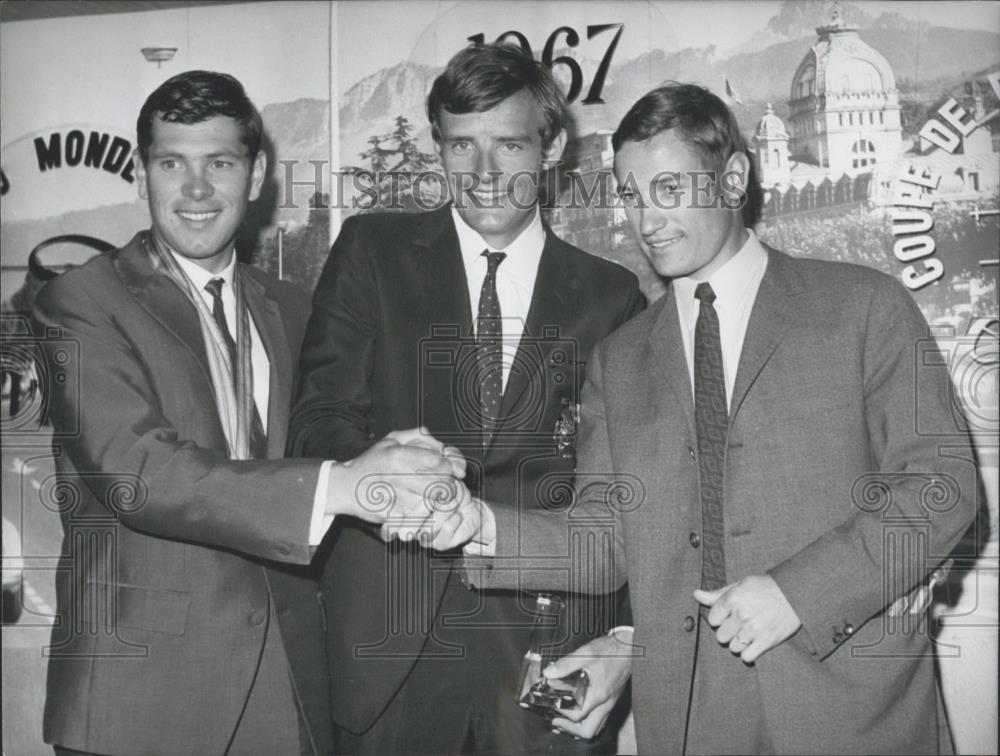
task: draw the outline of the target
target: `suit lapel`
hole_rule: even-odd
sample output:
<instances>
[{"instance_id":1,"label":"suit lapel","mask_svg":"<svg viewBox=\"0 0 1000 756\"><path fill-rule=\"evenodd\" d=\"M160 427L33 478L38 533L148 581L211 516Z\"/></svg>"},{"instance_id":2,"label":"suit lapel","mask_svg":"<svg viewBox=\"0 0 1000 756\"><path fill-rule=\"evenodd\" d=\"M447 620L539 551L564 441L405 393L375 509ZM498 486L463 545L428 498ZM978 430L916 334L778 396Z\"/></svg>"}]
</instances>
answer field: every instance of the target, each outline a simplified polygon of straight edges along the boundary
<instances>
[{"instance_id":1,"label":"suit lapel","mask_svg":"<svg viewBox=\"0 0 1000 756\"><path fill-rule=\"evenodd\" d=\"M294 372L284 322L277 302L269 296L266 287L259 281L246 274L242 279L245 284L244 291L248 308L270 362L267 437L268 457L279 458L283 456L289 415L290 397Z\"/></svg>"},{"instance_id":2,"label":"suit lapel","mask_svg":"<svg viewBox=\"0 0 1000 756\"><path fill-rule=\"evenodd\" d=\"M411 248L414 252L412 269L407 272L407 278L417 290L428 293L423 301L426 307L425 317L419 319L422 323L457 325L460 329L459 337L473 334L471 307L464 264L458 239L450 213L450 207L424 214L411 242Z\"/></svg>"},{"instance_id":3,"label":"suit lapel","mask_svg":"<svg viewBox=\"0 0 1000 756\"><path fill-rule=\"evenodd\" d=\"M398 271L400 284L413 294L407 299L415 305L410 321L412 327L411 340L414 346L423 345L422 353L413 355L414 363L419 365L416 381L420 391L420 419L435 435L460 448L469 456L481 454L479 408L472 398L472 389L476 374L474 334L467 280L460 247L449 207L422 215L409 243L409 254L402 256L406 268Z\"/></svg>"},{"instance_id":4,"label":"suit lapel","mask_svg":"<svg viewBox=\"0 0 1000 756\"><path fill-rule=\"evenodd\" d=\"M794 321L795 317L794 298L801 287L789 267L789 259L783 254L767 247L768 263L753 306L741 354L730 405L730 428L750 389Z\"/></svg>"},{"instance_id":5,"label":"suit lapel","mask_svg":"<svg viewBox=\"0 0 1000 756\"><path fill-rule=\"evenodd\" d=\"M196 310L188 298L169 277L156 271L151 264L138 234L113 261L122 282L146 311L177 339L181 346L194 357L211 388L212 381L199 320Z\"/></svg>"},{"instance_id":6,"label":"suit lapel","mask_svg":"<svg viewBox=\"0 0 1000 756\"><path fill-rule=\"evenodd\" d=\"M693 394L687 360L684 349L674 287L668 286L666 293L657 304L661 309L649 334L651 350L659 363L660 371L653 374L653 380L662 379L673 396L675 401L682 409L691 434L696 438Z\"/></svg>"}]
</instances>

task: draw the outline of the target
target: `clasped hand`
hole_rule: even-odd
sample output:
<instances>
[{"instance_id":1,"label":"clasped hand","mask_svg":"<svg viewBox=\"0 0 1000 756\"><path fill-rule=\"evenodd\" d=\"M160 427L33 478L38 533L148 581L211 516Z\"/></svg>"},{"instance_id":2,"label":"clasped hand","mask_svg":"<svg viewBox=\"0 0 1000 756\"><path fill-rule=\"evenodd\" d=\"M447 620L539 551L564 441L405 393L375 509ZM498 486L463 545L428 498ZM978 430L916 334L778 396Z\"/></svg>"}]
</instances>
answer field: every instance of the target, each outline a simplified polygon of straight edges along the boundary
<instances>
[{"instance_id":1,"label":"clasped hand","mask_svg":"<svg viewBox=\"0 0 1000 756\"><path fill-rule=\"evenodd\" d=\"M347 510L334 513L347 513L381 526L381 535L386 542L396 537L404 541L416 540L424 547L443 550L462 545L479 532L482 520L482 503L472 498L464 482L467 461L457 449L445 445L430 435L425 427L392 432L355 459L335 466L331 472L331 500L336 491L347 499Z\"/></svg>"}]
</instances>

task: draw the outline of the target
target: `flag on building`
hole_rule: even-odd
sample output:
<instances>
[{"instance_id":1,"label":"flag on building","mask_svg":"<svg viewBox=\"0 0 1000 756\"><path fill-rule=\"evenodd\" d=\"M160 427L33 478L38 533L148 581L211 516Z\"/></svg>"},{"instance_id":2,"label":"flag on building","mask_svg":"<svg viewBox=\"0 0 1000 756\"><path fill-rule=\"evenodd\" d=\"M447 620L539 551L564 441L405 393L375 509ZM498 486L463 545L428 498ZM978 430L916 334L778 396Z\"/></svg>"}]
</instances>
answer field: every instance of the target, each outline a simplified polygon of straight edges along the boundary
<instances>
[{"instance_id":1,"label":"flag on building","mask_svg":"<svg viewBox=\"0 0 1000 756\"><path fill-rule=\"evenodd\" d=\"M739 104L742 104L742 100L739 94L735 89L726 75L723 74L723 78L724 90L727 98Z\"/></svg>"}]
</instances>

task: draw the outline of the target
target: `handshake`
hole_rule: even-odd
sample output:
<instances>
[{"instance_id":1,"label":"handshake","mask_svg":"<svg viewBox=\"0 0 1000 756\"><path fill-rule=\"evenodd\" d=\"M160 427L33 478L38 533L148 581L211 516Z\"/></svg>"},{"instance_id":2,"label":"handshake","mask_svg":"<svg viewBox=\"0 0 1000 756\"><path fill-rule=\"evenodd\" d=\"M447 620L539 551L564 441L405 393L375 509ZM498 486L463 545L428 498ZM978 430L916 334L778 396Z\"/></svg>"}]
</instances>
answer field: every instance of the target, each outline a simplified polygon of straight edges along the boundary
<instances>
[{"instance_id":1,"label":"handshake","mask_svg":"<svg viewBox=\"0 0 1000 756\"><path fill-rule=\"evenodd\" d=\"M461 452L438 441L424 428L392 432L355 459L333 465L330 472L327 515L350 515L381 526L381 535L386 542L396 537L403 541L417 540L422 547L445 550L463 545L480 537L486 506L472 497L463 481L467 463Z\"/></svg>"}]
</instances>

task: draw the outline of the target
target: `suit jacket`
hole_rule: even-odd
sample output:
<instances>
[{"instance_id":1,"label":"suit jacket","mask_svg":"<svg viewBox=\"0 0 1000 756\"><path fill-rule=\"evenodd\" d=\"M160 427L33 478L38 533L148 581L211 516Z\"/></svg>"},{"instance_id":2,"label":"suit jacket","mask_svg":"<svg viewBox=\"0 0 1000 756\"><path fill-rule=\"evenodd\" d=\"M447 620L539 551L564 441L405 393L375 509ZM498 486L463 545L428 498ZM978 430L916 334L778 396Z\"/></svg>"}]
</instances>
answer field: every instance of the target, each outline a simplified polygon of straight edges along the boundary
<instances>
[{"instance_id":1,"label":"suit jacket","mask_svg":"<svg viewBox=\"0 0 1000 756\"><path fill-rule=\"evenodd\" d=\"M935 753L939 735L934 670L925 618L889 618L883 610L946 557L974 517L977 486L969 440L953 410L946 367L910 294L888 276L860 266L796 259L769 249L769 261L750 318L731 401L725 472L725 564L729 581L765 572L773 577L803 622L797 634L756 660L766 724L779 753ZM692 392L672 288L660 301L601 344L590 364L584 398L579 484L589 484L568 517L497 511L497 555L482 584L559 588L567 580L555 568L570 571L579 590L602 591L628 580L639 649L632 666L636 735L640 753L681 753L699 615L692 593L700 584L702 554L693 535L702 529ZM570 547L588 536L600 547L588 551Z\"/></svg>"},{"instance_id":2,"label":"suit jacket","mask_svg":"<svg viewBox=\"0 0 1000 756\"><path fill-rule=\"evenodd\" d=\"M325 689L321 620L315 583L284 563L306 565L311 560L307 534L320 461L283 459L290 394L307 311L295 289L251 269L245 297L271 362L267 460L230 461L216 407L197 313L177 285L151 267L138 236L123 248L97 257L47 283L36 298L35 313L49 365L66 379L49 382L58 482L46 498L58 503L65 534L57 581L58 615L49 656L44 740L75 749L108 754L224 753L246 700L268 628L271 602L280 622L299 695L321 703L304 715L318 751L329 751L332 734L323 702Z\"/></svg>"},{"instance_id":3,"label":"suit jacket","mask_svg":"<svg viewBox=\"0 0 1000 756\"><path fill-rule=\"evenodd\" d=\"M301 360L301 383L290 426L290 453L350 459L391 430L426 425L434 436L461 449L469 462L468 482L474 494L500 506L556 499L574 470L575 458L558 454L553 435L560 413L577 403L582 364L595 344L645 305L635 276L617 265L582 252L547 233L524 335L501 402L501 426L484 452L477 411L470 388L477 378L474 331L463 259L449 208L429 213L358 216L346 220L317 287ZM450 574L453 555L432 554L412 544L383 544L376 530L348 518L338 518L325 546L329 549L322 580L327 619L334 721L356 733L367 729L391 700L424 647L448 580L431 577ZM522 640L508 665L517 670L528 641ZM503 623L503 607L490 620ZM515 596L498 599L515 608ZM522 624L531 618L519 609Z\"/></svg>"}]
</instances>

